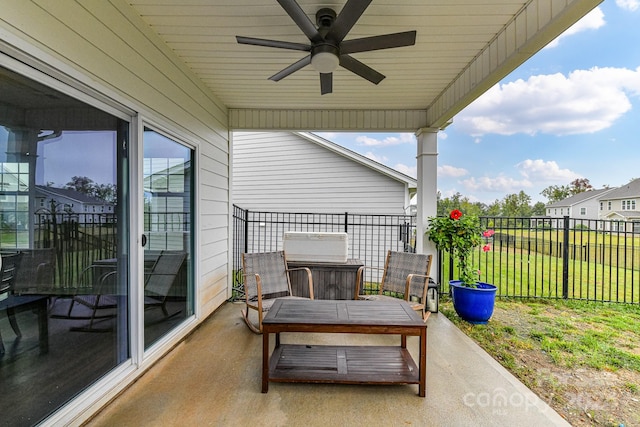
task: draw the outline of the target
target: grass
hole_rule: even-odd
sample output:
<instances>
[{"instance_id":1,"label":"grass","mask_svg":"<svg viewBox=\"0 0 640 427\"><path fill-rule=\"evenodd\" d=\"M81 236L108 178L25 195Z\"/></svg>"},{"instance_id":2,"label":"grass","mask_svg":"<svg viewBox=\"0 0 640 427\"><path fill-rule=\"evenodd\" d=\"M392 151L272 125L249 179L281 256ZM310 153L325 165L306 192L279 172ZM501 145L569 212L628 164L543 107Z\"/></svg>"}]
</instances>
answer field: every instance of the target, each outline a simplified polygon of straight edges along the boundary
<instances>
[{"instance_id":1,"label":"grass","mask_svg":"<svg viewBox=\"0 0 640 427\"><path fill-rule=\"evenodd\" d=\"M440 311L526 385L544 399L574 425L634 425L640 421L640 305L598 303L581 301L549 300L525 300L499 299L496 303L496 311L487 325L471 325L461 320L456 314L448 298L444 296ZM610 401L614 398L620 403L613 406Z\"/></svg>"},{"instance_id":2,"label":"grass","mask_svg":"<svg viewBox=\"0 0 640 427\"><path fill-rule=\"evenodd\" d=\"M500 250L494 248L494 250L476 256L476 266L481 273L481 280L498 286L498 294L507 297L526 297L557 298L563 296L562 259L537 252L529 252L513 248ZM640 270L612 266L574 259L570 259L568 267L569 280L567 294L569 298L594 300L603 302L610 301L639 303L640 299ZM443 277L449 277L449 255L444 253Z\"/></svg>"}]
</instances>

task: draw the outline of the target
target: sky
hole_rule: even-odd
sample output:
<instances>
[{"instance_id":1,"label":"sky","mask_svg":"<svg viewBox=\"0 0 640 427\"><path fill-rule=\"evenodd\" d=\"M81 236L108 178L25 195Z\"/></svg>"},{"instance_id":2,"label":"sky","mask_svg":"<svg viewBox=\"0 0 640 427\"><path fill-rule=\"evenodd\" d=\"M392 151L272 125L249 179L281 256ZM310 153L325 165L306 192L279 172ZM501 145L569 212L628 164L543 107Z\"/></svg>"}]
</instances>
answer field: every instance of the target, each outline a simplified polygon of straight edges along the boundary
<instances>
[{"instance_id":1,"label":"sky","mask_svg":"<svg viewBox=\"0 0 640 427\"><path fill-rule=\"evenodd\" d=\"M533 203L547 201L540 191L552 185L567 185L576 178L587 178L594 188L615 187L640 177L640 0L607 0L455 116L452 124L438 134L438 188L443 197L449 197L457 192L475 202L491 203L508 195L523 191L531 197ZM416 137L410 133L317 133L322 137L415 178L416 174Z\"/></svg>"}]
</instances>

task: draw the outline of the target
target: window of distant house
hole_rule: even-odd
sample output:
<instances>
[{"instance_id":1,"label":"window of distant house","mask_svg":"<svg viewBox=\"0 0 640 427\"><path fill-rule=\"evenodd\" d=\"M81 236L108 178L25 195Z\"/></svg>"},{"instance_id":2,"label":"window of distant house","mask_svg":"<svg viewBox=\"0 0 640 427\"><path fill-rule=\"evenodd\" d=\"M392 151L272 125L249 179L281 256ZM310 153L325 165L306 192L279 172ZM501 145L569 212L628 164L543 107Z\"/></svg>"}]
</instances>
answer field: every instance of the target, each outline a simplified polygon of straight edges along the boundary
<instances>
[{"instance_id":1,"label":"window of distant house","mask_svg":"<svg viewBox=\"0 0 640 427\"><path fill-rule=\"evenodd\" d=\"M554 209L554 215L557 215L557 209Z\"/></svg>"},{"instance_id":2,"label":"window of distant house","mask_svg":"<svg viewBox=\"0 0 640 427\"><path fill-rule=\"evenodd\" d=\"M611 210L612 206L612 202L610 200L608 203L608 210Z\"/></svg>"},{"instance_id":3,"label":"window of distant house","mask_svg":"<svg viewBox=\"0 0 640 427\"><path fill-rule=\"evenodd\" d=\"M622 210L635 210L635 200L623 200L622 203Z\"/></svg>"},{"instance_id":4,"label":"window of distant house","mask_svg":"<svg viewBox=\"0 0 640 427\"><path fill-rule=\"evenodd\" d=\"M599 204L599 208L601 211L604 210L604 206L603 202L600 202Z\"/></svg>"},{"instance_id":5,"label":"window of distant house","mask_svg":"<svg viewBox=\"0 0 640 427\"><path fill-rule=\"evenodd\" d=\"M580 210L580 215L586 215L587 210L586 207L581 207Z\"/></svg>"}]
</instances>

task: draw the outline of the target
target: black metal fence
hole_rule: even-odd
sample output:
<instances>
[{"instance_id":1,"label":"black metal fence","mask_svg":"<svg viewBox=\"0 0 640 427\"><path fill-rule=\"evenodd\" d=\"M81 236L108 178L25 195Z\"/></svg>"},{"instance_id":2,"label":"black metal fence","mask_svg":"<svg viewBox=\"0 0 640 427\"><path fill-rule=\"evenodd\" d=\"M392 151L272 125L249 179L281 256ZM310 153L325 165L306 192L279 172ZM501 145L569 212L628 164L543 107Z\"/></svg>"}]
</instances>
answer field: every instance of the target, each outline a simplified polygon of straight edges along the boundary
<instances>
[{"instance_id":1,"label":"black metal fence","mask_svg":"<svg viewBox=\"0 0 640 427\"><path fill-rule=\"evenodd\" d=\"M640 235L633 223L604 220L583 220L566 217L558 218L520 218L482 217L481 222L486 229L494 230L495 234L486 241L492 249L485 253L480 246L474 254L481 280L498 286L500 296L513 297L576 299L605 302L640 303ZM448 254L443 254L440 283L446 283L455 277L455 267Z\"/></svg>"},{"instance_id":2,"label":"black metal fence","mask_svg":"<svg viewBox=\"0 0 640 427\"><path fill-rule=\"evenodd\" d=\"M344 213L295 213L250 211L234 205L233 268L234 273L233 288L233 298L243 295L242 266L241 253L282 250L284 232L289 231L320 232L346 232L348 236L348 258L360 260L366 265L374 267L383 267L387 250L415 252L415 239L416 219L415 215L375 215Z\"/></svg>"},{"instance_id":3,"label":"black metal fence","mask_svg":"<svg viewBox=\"0 0 640 427\"><path fill-rule=\"evenodd\" d=\"M76 214L58 213L54 214L46 213L39 213L35 215L33 226L33 242L29 245L29 249L44 249L53 248L55 253L54 286L62 288L75 285L78 273L98 259L116 258L116 229L115 214L84 214L80 216ZM17 244L15 249L19 250L23 247Z\"/></svg>"},{"instance_id":4,"label":"black metal fence","mask_svg":"<svg viewBox=\"0 0 640 427\"><path fill-rule=\"evenodd\" d=\"M494 230L494 235L485 242L491 246L491 251L484 252L480 246L474 254L474 261L479 271L480 280L497 285L499 297L577 299L603 302L640 303L640 234L634 224L625 224L617 221L583 220L567 218L522 218L482 217L481 222L485 228ZM255 212L234 206L233 281L234 297L242 296L241 253L282 249L284 231L334 232L339 231L349 233L349 257L358 259L370 267L383 267L387 250L415 251L416 217L409 215L380 215ZM448 293L448 280L455 279L457 267L448 254L438 254L438 276L436 281L441 284L441 293ZM368 281L375 282L375 276Z\"/></svg>"}]
</instances>

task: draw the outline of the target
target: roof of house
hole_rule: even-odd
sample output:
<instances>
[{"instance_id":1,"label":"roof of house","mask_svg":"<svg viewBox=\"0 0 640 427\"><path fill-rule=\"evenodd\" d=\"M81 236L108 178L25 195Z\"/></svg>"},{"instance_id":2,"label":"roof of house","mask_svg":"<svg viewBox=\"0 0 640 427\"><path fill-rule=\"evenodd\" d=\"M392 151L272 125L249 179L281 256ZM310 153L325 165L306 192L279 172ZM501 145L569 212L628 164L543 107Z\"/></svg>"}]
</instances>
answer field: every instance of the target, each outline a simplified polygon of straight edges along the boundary
<instances>
[{"instance_id":1,"label":"roof of house","mask_svg":"<svg viewBox=\"0 0 640 427\"><path fill-rule=\"evenodd\" d=\"M635 218L640 218L640 212L638 211L613 211L609 213L608 213L603 217L607 219L612 219L615 217L619 217L625 219L623 220L627 220Z\"/></svg>"},{"instance_id":2,"label":"roof of house","mask_svg":"<svg viewBox=\"0 0 640 427\"><path fill-rule=\"evenodd\" d=\"M609 188L605 188L603 189L598 189L586 191L579 193L559 201L550 204L545 207L549 208L570 207L590 199L601 196L609 192L611 192L615 189Z\"/></svg>"},{"instance_id":3,"label":"roof of house","mask_svg":"<svg viewBox=\"0 0 640 427\"><path fill-rule=\"evenodd\" d=\"M80 203L91 204L102 204L109 203L104 200L90 196L72 189L67 189L59 188L48 186L36 185L37 190L43 193L67 198L68 199L74 200Z\"/></svg>"},{"instance_id":4,"label":"roof of house","mask_svg":"<svg viewBox=\"0 0 640 427\"><path fill-rule=\"evenodd\" d=\"M407 175L364 156L311 133L305 132L295 132L293 133L307 140L332 151L340 155L370 168L380 173L407 184L409 189L415 189L417 186L417 180Z\"/></svg>"},{"instance_id":5,"label":"roof of house","mask_svg":"<svg viewBox=\"0 0 640 427\"><path fill-rule=\"evenodd\" d=\"M626 184L616 188L612 191L606 194L606 197L604 197L600 200L605 200L622 199L640 197L640 178L632 181Z\"/></svg>"}]
</instances>

